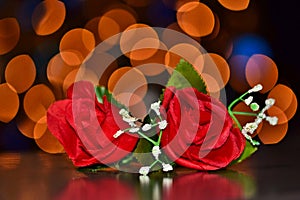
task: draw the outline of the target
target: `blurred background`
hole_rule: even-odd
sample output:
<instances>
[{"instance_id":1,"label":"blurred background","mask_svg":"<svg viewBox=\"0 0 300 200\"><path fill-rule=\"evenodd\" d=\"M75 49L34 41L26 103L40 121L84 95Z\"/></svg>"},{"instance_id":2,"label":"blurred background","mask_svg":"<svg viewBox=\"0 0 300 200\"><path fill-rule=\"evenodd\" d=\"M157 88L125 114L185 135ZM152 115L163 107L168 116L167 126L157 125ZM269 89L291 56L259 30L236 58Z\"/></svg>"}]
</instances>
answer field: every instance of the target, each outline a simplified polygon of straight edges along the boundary
<instances>
[{"instance_id":1,"label":"blurred background","mask_svg":"<svg viewBox=\"0 0 300 200\"><path fill-rule=\"evenodd\" d=\"M72 84L80 66L84 60L95 47L103 41L118 33L140 27L156 27L167 28L178 31L192 38L204 48L215 62L222 75L223 84L215 86L214 77L204 76L205 81L209 83L210 92L216 94L224 87L229 101L259 82L265 86L261 96L266 97L272 97L277 99L274 109L268 114L275 114L279 116L279 125L275 128L271 128L265 125L259 130L258 137L266 144L277 143L284 139L284 145L296 144L300 139L296 131L287 131L296 129L299 115L296 111L300 84L298 71L300 23L298 1L294 0L283 1L265 0L241 0L237 1L221 0L143 0L41 0L0 0L0 151L29 151L39 149L51 153L63 152L63 148L47 129L46 114L48 107L55 101L65 98L66 89ZM125 55L121 59L117 58L99 83L106 86L112 90L121 76L133 67L152 62L174 67L167 56L171 48L173 53L182 56L182 52L189 54L193 53L189 46L183 42L178 46L169 47L165 52L157 52L151 57L141 58ZM157 77L166 72L158 67L138 74L145 83L151 79ZM247 109L242 105L238 105L239 110ZM146 98L146 92L140 99Z\"/></svg>"}]
</instances>

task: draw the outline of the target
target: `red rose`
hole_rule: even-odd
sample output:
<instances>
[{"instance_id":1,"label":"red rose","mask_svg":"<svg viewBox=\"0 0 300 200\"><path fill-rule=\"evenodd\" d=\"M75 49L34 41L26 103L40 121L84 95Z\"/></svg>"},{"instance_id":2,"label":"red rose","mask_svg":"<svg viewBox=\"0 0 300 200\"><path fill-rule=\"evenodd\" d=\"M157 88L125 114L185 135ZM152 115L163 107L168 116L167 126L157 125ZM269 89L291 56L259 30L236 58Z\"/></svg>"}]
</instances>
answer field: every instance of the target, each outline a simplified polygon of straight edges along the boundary
<instances>
[{"instance_id":1,"label":"red rose","mask_svg":"<svg viewBox=\"0 0 300 200\"><path fill-rule=\"evenodd\" d=\"M51 105L47 113L47 119L48 127L51 132L61 143L75 166L85 166L102 163L103 164L107 164L115 162L123 158L134 149L138 139L138 137L125 133L117 138L112 137L119 130L127 126L118 113L118 108L112 104L104 97L103 100L103 104L99 103L96 98L93 85L91 83L82 81L76 83L68 90L67 95L68 99L64 100L58 101Z\"/></svg>"},{"instance_id":2,"label":"red rose","mask_svg":"<svg viewBox=\"0 0 300 200\"><path fill-rule=\"evenodd\" d=\"M238 128L234 127L233 122L227 111L226 107L219 101L192 88L188 88L177 90L173 87L165 89L164 98L162 103L161 112L166 114L168 125L164 131L163 131L161 143L166 154L179 165L200 170L216 170L227 166L232 161L238 158L244 150L245 144L245 139Z\"/></svg>"}]
</instances>

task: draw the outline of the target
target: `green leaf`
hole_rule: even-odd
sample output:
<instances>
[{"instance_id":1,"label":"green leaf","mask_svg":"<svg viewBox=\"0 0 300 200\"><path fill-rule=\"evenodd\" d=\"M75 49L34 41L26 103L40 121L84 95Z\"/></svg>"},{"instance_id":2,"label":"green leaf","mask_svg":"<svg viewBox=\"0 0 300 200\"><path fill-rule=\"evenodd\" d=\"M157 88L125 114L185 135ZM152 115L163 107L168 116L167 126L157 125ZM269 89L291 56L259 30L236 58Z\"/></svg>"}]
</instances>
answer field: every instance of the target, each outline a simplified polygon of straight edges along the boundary
<instances>
[{"instance_id":1,"label":"green leaf","mask_svg":"<svg viewBox=\"0 0 300 200\"><path fill-rule=\"evenodd\" d=\"M108 90L108 89L103 86L96 86L95 89L95 91L98 102L102 104L103 102L103 97L106 96L108 101L120 108L125 108L125 106L118 102Z\"/></svg>"},{"instance_id":2,"label":"green leaf","mask_svg":"<svg viewBox=\"0 0 300 200\"><path fill-rule=\"evenodd\" d=\"M141 138L138 142L138 143L133 153L134 157L138 160L138 162L145 166L147 165L151 165L155 160L151 153L153 145L150 142L143 138Z\"/></svg>"},{"instance_id":3,"label":"green leaf","mask_svg":"<svg viewBox=\"0 0 300 200\"><path fill-rule=\"evenodd\" d=\"M243 152L239 158L231 162L231 165L242 162L244 160L249 157L253 154L258 150L258 148L254 146L247 140L246 139L246 143L245 148Z\"/></svg>"},{"instance_id":4,"label":"green leaf","mask_svg":"<svg viewBox=\"0 0 300 200\"><path fill-rule=\"evenodd\" d=\"M181 89L189 87L193 87L197 89L199 91L203 93L207 94L206 85L203 79L190 63L189 63L183 59L181 59L179 63L177 65L166 86L166 87L173 86L177 88L177 89Z\"/></svg>"}]
</instances>

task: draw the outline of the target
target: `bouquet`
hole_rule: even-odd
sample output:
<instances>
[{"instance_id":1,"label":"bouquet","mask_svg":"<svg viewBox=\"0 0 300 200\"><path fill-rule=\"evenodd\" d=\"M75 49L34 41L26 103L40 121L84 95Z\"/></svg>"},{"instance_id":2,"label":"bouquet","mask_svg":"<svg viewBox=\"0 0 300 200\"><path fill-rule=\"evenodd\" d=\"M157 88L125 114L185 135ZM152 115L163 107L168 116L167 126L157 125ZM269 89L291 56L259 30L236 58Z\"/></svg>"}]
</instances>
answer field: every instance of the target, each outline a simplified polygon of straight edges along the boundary
<instances>
[{"instance_id":1,"label":"bouquet","mask_svg":"<svg viewBox=\"0 0 300 200\"><path fill-rule=\"evenodd\" d=\"M93 84L87 81L77 81L67 90L67 99L54 102L48 110L47 117L48 128L64 147L65 151L76 167L90 168L95 171L110 168L131 172L138 172L144 176L155 170L166 172L172 171L176 166L180 166L198 170L217 170L241 162L258 150L259 142L254 139L256 131L264 121L274 127L278 122L278 116L269 116L267 112L275 103L275 99L267 98L262 106L255 102L252 94L262 90L263 86L259 84L247 91L229 104L228 108L219 100L210 96L206 89L206 85L201 76L191 64L181 59L168 81L159 98L149 106L148 114L142 119L135 117L125 105L121 104L107 88ZM241 112L233 109L238 102L242 102L249 107L250 112ZM241 116L251 116L253 120L243 124L237 119Z\"/></svg>"}]
</instances>

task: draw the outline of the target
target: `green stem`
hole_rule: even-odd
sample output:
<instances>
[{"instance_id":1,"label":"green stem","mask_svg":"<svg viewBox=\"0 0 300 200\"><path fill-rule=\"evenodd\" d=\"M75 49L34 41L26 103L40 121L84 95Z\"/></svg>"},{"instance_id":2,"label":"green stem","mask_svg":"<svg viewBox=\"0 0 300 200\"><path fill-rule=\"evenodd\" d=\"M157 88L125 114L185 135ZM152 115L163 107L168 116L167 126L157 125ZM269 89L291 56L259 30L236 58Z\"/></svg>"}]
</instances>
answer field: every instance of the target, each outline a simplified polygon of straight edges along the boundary
<instances>
[{"instance_id":1,"label":"green stem","mask_svg":"<svg viewBox=\"0 0 300 200\"><path fill-rule=\"evenodd\" d=\"M158 160L154 161L149 167L151 168L158 162L160 161Z\"/></svg>"},{"instance_id":2,"label":"green stem","mask_svg":"<svg viewBox=\"0 0 300 200\"><path fill-rule=\"evenodd\" d=\"M136 133L138 133L138 134L150 142L154 145L157 146L158 145L157 142L156 142L141 132L140 131Z\"/></svg>"},{"instance_id":3,"label":"green stem","mask_svg":"<svg viewBox=\"0 0 300 200\"><path fill-rule=\"evenodd\" d=\"M160 145L161 140L162 136L162 130L160 130L160 133L158 138L157 145Z\"/></svg>"},{"instance_id":4,"label":"green stem","mask_svg":"<svg viewBox=\"0 0 300 200\"><path fill-rule=\"evenodd\" d=\"M252 116L257 116L257 114L256 113L246 112L232 111L233 114L238 115Z\"/></svg>"},{"instance_id":5,"label":"green stem","mask_svg":"<svg viewBox=\"0 0 300 200\"><path fill-rule=\"evenodd\" d=\"M228 107L228 112L231 117L235 122L240 130L242 130L242 126L241 125L235 116L232 110L232 107L238 102L244 99L242 98L245 97L248 93L248 91L246 92L232 102L231 103Z\"/></svg>"}]
</instances>

